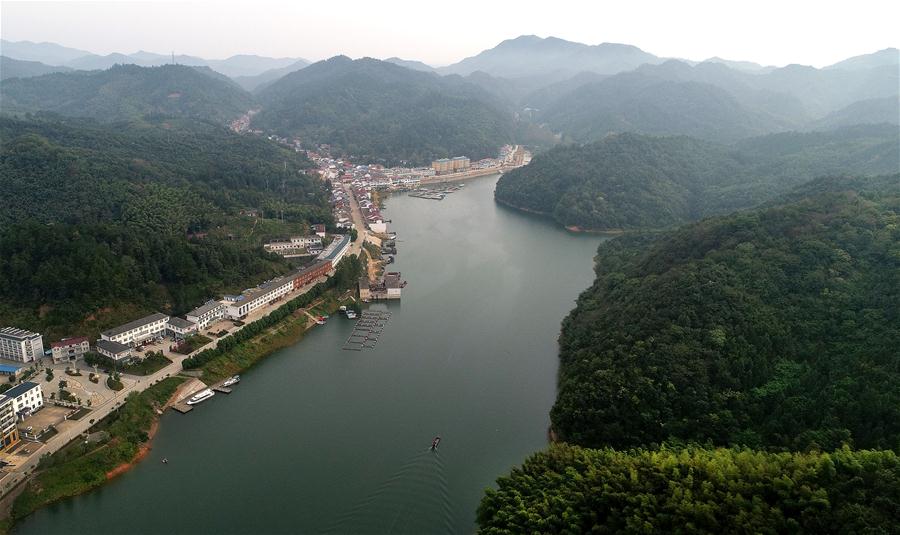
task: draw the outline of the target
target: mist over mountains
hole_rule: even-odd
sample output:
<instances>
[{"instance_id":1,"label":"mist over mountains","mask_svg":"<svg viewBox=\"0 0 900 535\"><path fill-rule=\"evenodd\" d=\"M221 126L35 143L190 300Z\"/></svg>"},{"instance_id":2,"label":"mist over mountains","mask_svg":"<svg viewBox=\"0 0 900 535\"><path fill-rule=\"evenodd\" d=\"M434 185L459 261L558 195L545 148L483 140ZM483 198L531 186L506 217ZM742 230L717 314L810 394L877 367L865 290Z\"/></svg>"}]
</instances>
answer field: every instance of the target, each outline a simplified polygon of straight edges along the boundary
<instances>
[{"instance_id":1,"label":"mist over mountains","mask_svg":"<svg viewBox=\"0 0 900 535\"><path fill-rule=\"evenodd\" d=\"M828 129L859 124L898 123L900 53L893 48L847 59L822 69L799 65L776 67L716 57L699 62L661 57L627 44L606 43L591 45L529 35L503 41L495 47L445 67L434 68L419 61L398 58L353 60L340 56L311 64L303 59L238 55L222 60L145 52L99 55L50 43L2 42L2 104L8 112L44 111L113 120L155 113L197 117L226 123L252 108L259 109L250 127L298 137L309 144L326 143L347 154L388 161L422 161L460 153L481 156L480 146L494 147L507 142L519 142L542 148L561 142L590 142L614 133L629 132L654 135L684 135L725 143L776 132ZM90 105L76 105L74 90L100 92L83 95ZM160 68L174 61L184 69ZM131 69L110 68L122 64L134 65Z\"/></svg>"}]
</instances>

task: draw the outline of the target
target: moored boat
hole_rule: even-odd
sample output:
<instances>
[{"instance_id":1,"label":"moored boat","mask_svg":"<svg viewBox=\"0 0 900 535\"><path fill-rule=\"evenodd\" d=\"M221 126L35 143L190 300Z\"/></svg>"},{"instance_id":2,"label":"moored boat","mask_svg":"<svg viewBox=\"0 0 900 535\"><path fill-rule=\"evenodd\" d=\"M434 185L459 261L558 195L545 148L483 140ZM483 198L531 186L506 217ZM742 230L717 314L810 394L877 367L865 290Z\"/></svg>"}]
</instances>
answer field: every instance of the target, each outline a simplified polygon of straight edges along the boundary
<instances>
[{"instance_id":1,"label":"moored boat","mask_svg":"<svg viewBox=\"0 0 900 535\"><path fill-rule=\"evenodd\" d=\"M240 376L238 375L234 375L223 382L223 387L228 387L238 383L240 380Z\"/></svg>"},{"instance_id":2,"label":"moored boat","mask_svg":"<svg viewBox=\"0 0 900 535\"><path fill-rule=\"evenodd\" d=\"M206 400L215 395L211 389L207 388L192 396L186 403L189 405L194 405Z\"/></svg>"}]
</instances>

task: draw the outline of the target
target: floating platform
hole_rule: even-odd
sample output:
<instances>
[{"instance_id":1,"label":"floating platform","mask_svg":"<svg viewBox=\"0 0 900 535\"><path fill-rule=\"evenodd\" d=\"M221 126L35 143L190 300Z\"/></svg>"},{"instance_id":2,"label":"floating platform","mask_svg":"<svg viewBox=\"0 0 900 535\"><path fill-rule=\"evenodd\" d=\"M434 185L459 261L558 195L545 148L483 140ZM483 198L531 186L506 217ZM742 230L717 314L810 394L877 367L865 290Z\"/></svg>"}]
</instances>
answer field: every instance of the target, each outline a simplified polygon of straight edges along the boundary
<instances>
[{"instance_id":1,"label":"floating platform","mask_svg":"<svg viewBox=\"0 0 900 535\"><path fill-rule=\"evenodd\" d=\"M174 410L180 413L185 414L193 410L193 406L189 405L185 403L179 403L172 405L173 410Z\"/></svg>"},{"instance_id":2,"label":"floating platform","mask_svg":"<svg viewBox=\"0 0 900 535\"><path fill-rule=\"evenodd\" d=\"M217 386L212 388L214 391L219 393L228 394L232 393L232 389L228 387Z\"/></svg>"},{"instance_id":3,"label":"floating platform","mask_svg":"<svg viewBox=\"0 0 900 535\"><path fill-rule=\"evenodd\" d=\"M383 331L386 324L391 317L391 313L386 311L362 311L361 316L354 325L354 329L341 349L359 351L363 349L370 349L374 348L379 336Z\"/></svg>"}]
</instances>

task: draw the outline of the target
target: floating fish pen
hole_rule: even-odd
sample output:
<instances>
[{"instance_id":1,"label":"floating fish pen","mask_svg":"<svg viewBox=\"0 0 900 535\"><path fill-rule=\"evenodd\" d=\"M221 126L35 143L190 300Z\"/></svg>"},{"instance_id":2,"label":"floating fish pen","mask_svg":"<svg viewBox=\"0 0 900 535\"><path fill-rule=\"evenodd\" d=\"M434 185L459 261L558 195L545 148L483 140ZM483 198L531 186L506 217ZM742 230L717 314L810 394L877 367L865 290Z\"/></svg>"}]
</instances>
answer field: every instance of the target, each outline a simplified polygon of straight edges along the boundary
<instances>
[{"instance_id":1,"label":"floating fish pen","mask_svg":"<svg viewBox=\"0 0 900 535\"><path fill-rule=\"evenodd\" d=\"M354 329L341 349L345 350L360 351L374 348L386 324L390 319L392 313L385 311L376 311L368 310L362 312L361 316L354 325Z\"/></svg>"}]
</instances>

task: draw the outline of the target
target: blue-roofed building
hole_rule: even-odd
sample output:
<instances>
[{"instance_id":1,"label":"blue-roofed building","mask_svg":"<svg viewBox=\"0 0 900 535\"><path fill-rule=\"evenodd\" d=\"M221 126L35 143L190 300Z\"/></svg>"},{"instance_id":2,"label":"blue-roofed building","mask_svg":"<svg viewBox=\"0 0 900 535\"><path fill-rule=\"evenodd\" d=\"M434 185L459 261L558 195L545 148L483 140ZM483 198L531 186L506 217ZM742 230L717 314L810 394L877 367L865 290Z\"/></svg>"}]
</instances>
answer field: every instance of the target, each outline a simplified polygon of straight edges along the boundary
<instances>
[{"instance_id":1,"label":"blue-roofed building","mask_svg":"<svg viewBox=\"0 0 900 535\"><path fill-rule=\"evenodd\" d=\"M18 377L21 372L25 369L24 367L8 364L0 364L0 376L13 377Z\"/></svg>"}]
</instances>

